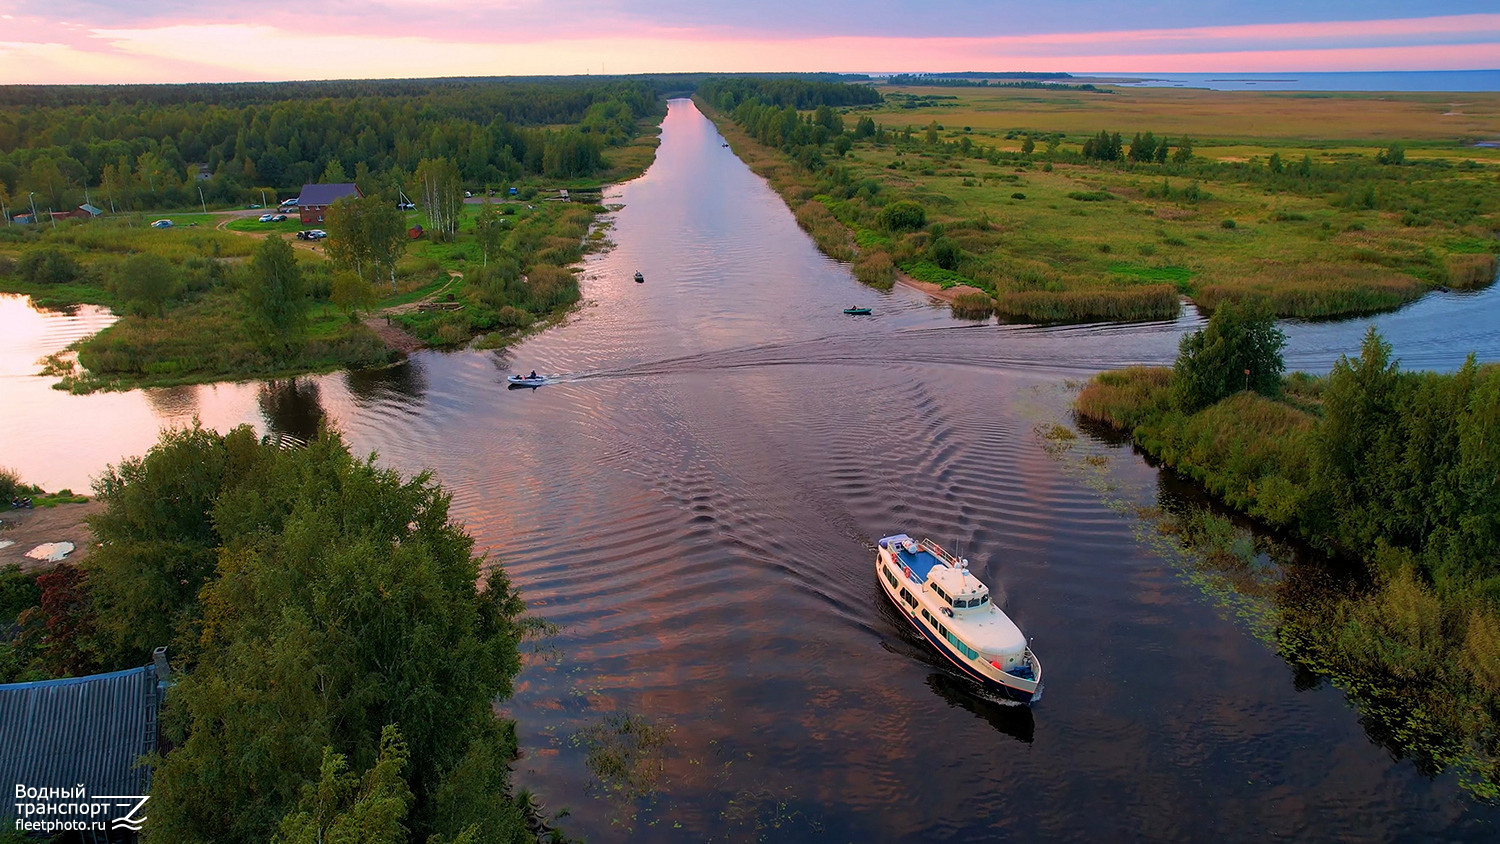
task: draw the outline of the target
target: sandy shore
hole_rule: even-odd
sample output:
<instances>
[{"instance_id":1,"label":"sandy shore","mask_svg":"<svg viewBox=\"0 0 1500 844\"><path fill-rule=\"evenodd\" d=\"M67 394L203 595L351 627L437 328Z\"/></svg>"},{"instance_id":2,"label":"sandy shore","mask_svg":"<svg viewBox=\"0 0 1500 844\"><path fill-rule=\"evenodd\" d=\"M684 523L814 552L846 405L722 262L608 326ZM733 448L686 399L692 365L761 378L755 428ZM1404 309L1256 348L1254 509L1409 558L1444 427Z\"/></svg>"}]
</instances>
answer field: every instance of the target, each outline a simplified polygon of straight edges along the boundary
<instances>
[{"instance_id":1,"label":"sandy shore","mask_svg":"<svg viewBox=\"0 0 1500 844\"><path fill-rule=\"evenodd\" d=\"M896 269L895 274L897 283L925 293L934 298L951 304L957 296L967 292L973 292L985 295L983 290L965 285L961 285L945 289L936 284L917 280Z\"/></svg>"},{"instance_id":2,"label":"sandy shore","mask_svg":"<svg viewBox=\"0 0 1500 844\"><path fill-rule=\"evenodd\" d=\"M81 504L64 504L48 508L8 510L0 511L0 541L14 541L12 545L0 549L0 566L18 564L25 570L49 567L54 564L29 558L24 555L37 546L46 543L63 541L72 542L76 549L66 557L66 562L75 563L86 557L93 544L93 536L86 523L87 518L103 509L103 504L97 500Z\"/></svg>"}]
</instances>

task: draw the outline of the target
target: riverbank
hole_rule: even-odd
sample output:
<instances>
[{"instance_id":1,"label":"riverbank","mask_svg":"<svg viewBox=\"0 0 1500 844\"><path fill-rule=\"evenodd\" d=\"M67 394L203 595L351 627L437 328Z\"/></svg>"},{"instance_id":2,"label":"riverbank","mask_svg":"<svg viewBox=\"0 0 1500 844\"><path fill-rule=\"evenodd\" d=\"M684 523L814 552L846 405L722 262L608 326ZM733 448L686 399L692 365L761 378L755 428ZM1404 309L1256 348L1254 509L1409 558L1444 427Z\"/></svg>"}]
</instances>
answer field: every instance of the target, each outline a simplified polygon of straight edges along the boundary
<instances>
[{"instance_id":1,"label":"riverbank","mask_svg":"<svg viewBox=\"0 0 1500 844\"><path fill-rule=\"evenodd\" d=\"M783 109L734 96L734 115L696 98L741 157L772 184L825 254L853 264L857 278L880 287L889 283L890 267L942 288L964 284L984 292L964 300L965 310L989 308L1007 318L1043 322L1171 318L1185 296L1207 312L1226 302L1258 301L1279 315L1321 318L1373 313L1398 307L1434 290L1484 287L1496 278L1500 203L1481 187L1500 166L1500 154L1446 144L1423 129L1422 116L1440 105L1431 96L1390 104L1359 95L1323 113L1320 136L1360 140L1308 141L1290 115L1250 126L1241 119L1235 93L1122 90L1109 97L1078 90L904 89L887 92L884 104L844 109L843 116L803 115L822 121L794 139L779 128ZM1134 123L1134 139L1077 130L1089 121ZM899 224L882 216L895 203L911 203L916 210ZM1313 118L1297 103L1298 121Z\"/></svg>"},{"instance_id":2,"label":"riverbank","mask_svg":"<svg viewBox=\"0 0 1500 844\"><path fill-rule=\"evenodd\" d=\"M1362 570L1355 582L1311 602L1304 596L1281 603L1282 618L1274 626L1277 648L1289 662L1332 679L1357 707L1396 730L1389 739L1399 754L1458 771L1463 786L1482 798L1500 797L1500 595L1499 591L1500 501L1494 490L1500 455L1493 442L1493 421L1500 416L1500 366L1467 366L1452 375L1400 372L1372 330L1358 359L1342 361L1328 377L1290 376L1274 398L1243 391L1191 414L1178 408L1172 369L1139 367L1102 373L1086 384L1074 403L1079 419L1128 435L1137 448L1168 469L1193 480L1230 507L1275 529L1299 536L1327 554L1357 560Z\"/></svg>"}]
</instances>

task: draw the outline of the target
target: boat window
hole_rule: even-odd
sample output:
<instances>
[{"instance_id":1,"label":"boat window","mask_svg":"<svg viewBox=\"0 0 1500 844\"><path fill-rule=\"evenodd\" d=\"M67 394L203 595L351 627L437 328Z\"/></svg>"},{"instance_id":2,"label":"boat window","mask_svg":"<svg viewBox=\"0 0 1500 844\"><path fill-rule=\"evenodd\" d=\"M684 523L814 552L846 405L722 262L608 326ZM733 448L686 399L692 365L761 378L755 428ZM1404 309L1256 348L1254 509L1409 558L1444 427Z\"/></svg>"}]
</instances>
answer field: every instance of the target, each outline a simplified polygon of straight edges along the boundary
<instances>
[{"instance_id":1,"label":"boat window","mask_svg":"<svg viewBox=\"0 0 1500 844\"><path fill-rule=\"evenodd\" d=\"M980 597L979 602L981 606L989 602L989 597L987 594Z\"/></svg>"}]
</instances>

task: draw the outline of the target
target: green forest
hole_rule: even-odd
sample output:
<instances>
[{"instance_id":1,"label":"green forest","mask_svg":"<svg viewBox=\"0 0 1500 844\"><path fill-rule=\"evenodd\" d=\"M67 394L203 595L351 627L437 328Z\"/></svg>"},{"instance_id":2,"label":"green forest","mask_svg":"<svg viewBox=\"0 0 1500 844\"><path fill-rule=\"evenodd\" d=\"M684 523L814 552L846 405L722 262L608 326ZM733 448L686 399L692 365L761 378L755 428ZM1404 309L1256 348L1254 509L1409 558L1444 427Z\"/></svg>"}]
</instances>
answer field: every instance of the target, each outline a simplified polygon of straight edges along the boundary
<instances>
[{"instance_id":1,"label":"green forest","mask_svg":"<svg viewBox=\"0 0 1500 844\"><path fill-rule=\"evenodd\" d=\"M257 439L247 426L222 434L196 427L167 433L148 453L106 469L94 487L105 509L90 521L100 547L80 566L63 564L39 574L0 569L0 615L14 633L0 644L0 678L7 682L131 668L149 662L152 648L168 644L175 679L162 716L163 751L154 761L152 805L144 841L187 842L413 841L434 844L531 840L543 828L511 786L509 765L517 753L514 728L494 714L494 701L508 696L520 662L518 645L533 626L500 567L473 555L473 540L449 519L449 495L425 474L408 479L351 456L338 434L325 432L305 448L287 450Z\"/></svg>"},{"instance_id":2,"label":"green forest","mask_svg":"<svg viewBox=\"0 0 1500 844\"><path fill-rule=\"evenodd\" d=\"M212 205L260 202L260 188L282 197L332 171L360 184L368 195L405 185L424 158L453 160L468 186L503 185L528 177L567 178L590 175L602 167L602 151L634 138L639 120L660 110L660 94L684 83L671 77L629 79L348 81L344 82L216 85L0 87L0 198L13 210L72 209L87 197L104 210L133 211L198 205L201 198Z\"/></svg>"}]
</instances>

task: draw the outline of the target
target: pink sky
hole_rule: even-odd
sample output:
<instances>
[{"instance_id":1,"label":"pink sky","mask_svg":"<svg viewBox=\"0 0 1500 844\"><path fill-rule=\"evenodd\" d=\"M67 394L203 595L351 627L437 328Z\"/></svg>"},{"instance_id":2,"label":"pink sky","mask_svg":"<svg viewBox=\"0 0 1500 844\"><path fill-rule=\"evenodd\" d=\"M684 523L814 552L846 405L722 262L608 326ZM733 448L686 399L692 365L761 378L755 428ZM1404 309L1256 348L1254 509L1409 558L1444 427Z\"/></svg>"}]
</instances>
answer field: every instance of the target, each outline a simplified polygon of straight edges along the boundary
<instances>
[{"instance_id":1,"label":"pink sky","mask_svg":"<svg viewBox=\"0 0 1500 844\"><path fill-rule=\"evenodd\" d=\"M991 34L901 33L865 25L862 32L753 28L709 21L669 28L602 2L595 8L583 0L555 8L594 8L584 24L558 26L540 18L535 0L471 0L456 19L434 0L391 1L384 6L347 7L334 0L314 9L241 3L193 4L174 16L168 1L155 16L126 14L117 8L100 18L93 4L64 2L46 7L76 19L60 20L24 10L31 0L0 0L0 81L15 83L106 83L715 71L851 71L1024 70L1087 73L1500 69L1500 13L1478 13L1370 20L1253 22L1175 27L1092 26ZM211 6L221 10L215 17L193 13Z\"/></svg>"}]
</instances>

